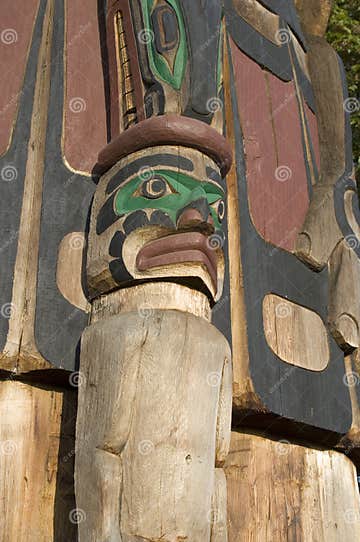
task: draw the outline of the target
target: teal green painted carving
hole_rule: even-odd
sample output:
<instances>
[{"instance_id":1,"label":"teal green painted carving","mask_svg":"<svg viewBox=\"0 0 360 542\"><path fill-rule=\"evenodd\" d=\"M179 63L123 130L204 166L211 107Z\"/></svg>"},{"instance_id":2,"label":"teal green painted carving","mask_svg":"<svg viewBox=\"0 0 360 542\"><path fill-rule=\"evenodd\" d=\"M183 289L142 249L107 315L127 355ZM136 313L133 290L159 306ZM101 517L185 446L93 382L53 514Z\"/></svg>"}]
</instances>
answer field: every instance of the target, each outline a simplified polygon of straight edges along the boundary
<instances>
[{"instance_id":1,"label":"teal green painted carving","mask_svg":"<svg viewBox=\"0 0 360 542\"><path fill-rule=\"evenodd\" d=\"M180 89L184 76L188 57L188 53L186 36L186 32L182 15L181 10L178 4L177 0L167 0L168 4L173 8L176 14L179 26L180 40L179 46L176 55L173 72L171 71L167 62L157 50L154 44L154 40L150 40L147 46L149 57L150 66L155 76L157 76L170 85L176 90ZM145 26L145 30L149 30L153 31L151 20L151 14L154 3L154 0L142 0L142 6Z\"/></svg>"},{"instance_id":2,"label":"teal green painted carving","mask_svg":"<svg viewBox=\"0 0 360 542\"><path fill-rule=\"evenodd\" d=\"M214 183L205 181L200 181L194 178L184 174L167 170L156 170L152 178L144 180L141 176L137 176L119 189L116 195L114 205L115 211L119 216L133 212L137 210L148 209L160 210L167 214L176 226L177 215L179 211L188 205L202 198L207 199L214 222L215 229L220 229L221 225L218 214L217 209L218 204L224 199L224 193L220 186ZM143 193L149 193L148 197L144 197Z\"/></svg>"}]
</instances>

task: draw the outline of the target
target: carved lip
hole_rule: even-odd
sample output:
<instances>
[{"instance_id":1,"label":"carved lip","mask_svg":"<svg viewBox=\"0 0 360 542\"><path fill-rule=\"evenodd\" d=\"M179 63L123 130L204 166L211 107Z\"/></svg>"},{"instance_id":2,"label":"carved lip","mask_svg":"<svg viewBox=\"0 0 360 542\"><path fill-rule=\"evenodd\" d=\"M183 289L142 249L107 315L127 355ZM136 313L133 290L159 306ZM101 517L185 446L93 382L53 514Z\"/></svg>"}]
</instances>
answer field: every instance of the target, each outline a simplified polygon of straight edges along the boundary
<instances>
[{"instance_id":1,"label":"carved lip","mask_svg":"<svg viewBox=\"0 0 360 542\"><path fill-rule=\"evenodd\" d=\"M215 290L217 289L217 255L215 250L210 246L209 239L206 235L198 232L186 232L172 235L155 240L146 244L139 252L136 259L136 264L139 271L146 271L153 268L182 263L198 263L204 265L207 269L213 283Z\"/></svg>"}]
</instances>

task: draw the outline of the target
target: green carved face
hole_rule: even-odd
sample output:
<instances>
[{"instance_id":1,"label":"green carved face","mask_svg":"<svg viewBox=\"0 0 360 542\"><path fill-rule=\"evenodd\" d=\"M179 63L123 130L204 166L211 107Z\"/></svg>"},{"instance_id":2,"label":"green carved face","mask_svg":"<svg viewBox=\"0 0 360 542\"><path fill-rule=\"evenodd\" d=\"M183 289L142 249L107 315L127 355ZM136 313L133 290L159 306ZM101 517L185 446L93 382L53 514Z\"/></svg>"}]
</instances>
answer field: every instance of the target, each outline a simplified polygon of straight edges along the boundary
<instances>
[{"instance_id":1,"label":"green carved face","mask_svg":"<svg viewBox=\"0 0 360 542\"><path fill-rule=\"evenodd\" d=\"M144 175L137 176L119 189L116 195L114 205L115 211L119 216L128 214L138 210L149 209L160 210L169 216L175 226L180 211L187 206L191 206L199 201L207 201L214 223L215 230L221 229L221 224L224 214L224 193L220 186L212 182L206 181L202 182L188 175L167 170L157 170L148 178L144 179Z\"/></svg>"}]
</instances>

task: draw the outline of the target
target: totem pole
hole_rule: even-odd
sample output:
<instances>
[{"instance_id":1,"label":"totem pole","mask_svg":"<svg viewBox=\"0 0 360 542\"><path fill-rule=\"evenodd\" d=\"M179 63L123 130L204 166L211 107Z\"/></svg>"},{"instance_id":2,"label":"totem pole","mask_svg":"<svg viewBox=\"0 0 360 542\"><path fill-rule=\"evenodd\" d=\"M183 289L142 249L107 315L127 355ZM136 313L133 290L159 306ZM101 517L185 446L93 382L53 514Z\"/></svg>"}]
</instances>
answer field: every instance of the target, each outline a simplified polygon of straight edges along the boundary
<instances>
[{"instance_id":1,"label":"totem pole","mask_svg":"<svg viewBox=\"0 0 360 542\"><path fill-rule=\"evenodd\" d=\"M90 325L82 336L80 369L84 382L79 389L76 459L76 505L86 513L86 521L78 525L81 542L160 540L226 541L227 537L226 517L227 495L223 466L230 442L232 395L231 347L220 331L211 323L211 307L222 298L225 275L224 245L226 220L226 189L225 176L231 165L231 147L222 134L224 123L221 102L223 91L223 22L221 5L216 1L203 6L197 2L159 1L131 2L119 0L109 3L107 12L108 58L111 105L111 143L100 153L96 171L101 174L92 206L87 255L88 289L92 304Z\"/></svg>"}]
</instances>

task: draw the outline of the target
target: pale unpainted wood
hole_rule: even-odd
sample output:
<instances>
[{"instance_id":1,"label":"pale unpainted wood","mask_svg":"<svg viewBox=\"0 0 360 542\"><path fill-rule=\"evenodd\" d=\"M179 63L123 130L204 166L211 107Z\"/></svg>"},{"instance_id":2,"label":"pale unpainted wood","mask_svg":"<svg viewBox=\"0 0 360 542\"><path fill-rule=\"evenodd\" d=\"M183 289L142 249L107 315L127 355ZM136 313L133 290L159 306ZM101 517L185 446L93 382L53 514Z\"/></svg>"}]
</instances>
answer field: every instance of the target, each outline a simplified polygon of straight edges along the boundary
<instances>
[{"instance_id":1,"label":"pale unpainted wood","mask_svg":"<svg viewBox=\"0 0 360 542\"><path fill-rule=\"evenodd\" d=\"M279 296L272 294L267 294L263 301L263 319L265 336L269 346L280 359L292 365L314 371L322 371L327 367L330 357L327 330L324 323L319 315L308 309Z\"/></svg>"},{"instance_id":2,"label":"pale unpainted wood","mask_svg":"<svg viewBox=\"0 0 360 542\"><path fill-rule=\"evenodd\" d=\"M74 444L74 433L70 432L74 424L75 408L76 404L74 392L53 391L14 381L0 381L0 542L76 542L76 525L70 521L70 513L75 507L71 470L71 461Z\"/></svg>"},{"instance_id":3,"label":"pale unpainted wood","mask_svg":"<svg viewBox=\"0 0 360 542\"><path fill-rule=\"evenodd\" d=\"M231 357L225 357L221 376L220 389L218 408L216 434L216 455L215 459L217 467L223 467L225 461L229 451L230 446L231 428L232 395L232 387L233 381Z\"/></svg>"},{"instance_id":4,"label":"pale unpainted wood","mask_svg":"<svg viewBox=\"0 0 360 542\"><path fill-rule=\"evenodd\" d=\"M233 432L230 451L225 467L228 491L228 542L354 542L360 539L360 500L355 467L345 455L334 451L323 451L293 444L285 440L276 441L257 435Z\"/></svg>"},{"instance_id":5,"label":"pale unpainted wood","mask_svg":"<svg viewBox=\"0 0 360 542\"><path fill-rule=\"evenodd\" d=\"M83 383L79 389L79 405L77 426L76 481L77 506L85 512L87 520L79 525L80 542L122 541L173 542L183 540L207 542L211 540L212 519L214 512L223 518L223 511L214 511L214 501L223 507L223 489L215 483L216 452L222 462L229 436L231 409L231 391L230 350L227 342L217 329L205 320L184 312L169 310L154 310L141 316L138 311L120 314L93 324L85 331L82 341L81 364Z\"/></svg>"},{"instance_id":6,"label":"pale unpainted wood","mask_svg":"<svg viewBox=\"0 0 360 542\"><path fill-rule=\"evenodd\" d=\"M90 312L90 305L86 298L83 290L82 281L83 258L85 243L85 236L84 232L71 232L64 237L61 242L58 249L58 255L56 279L57 285L63 297L69 301L72 305L81 309L86 312Z\"/></svg>"},{"instance_id":7,"label":"pale unpainted wood","mask_svg":"<svg viewBox=\"0 0 360 542\"><path fill-rule=\"evenodd\" d=\"M94 323L100 320L117 314L121 312L136 312L145 317L156 309L170 310L175 310L191 313L208 321L211 321L211 312L209 300L206 295L202 293L185 286L174 283L159 282L134 285L132 288L123 288L109 294L101 296L93 301L91 313L91 322Z\"/></svg>"},{"instance_id":8,"label":"pale unpainted wood","mask_svg":"<svg viewBox=\"0 0 360 542\"><path fill-rule=\"evenodd\" d=\"M351 240L345 239L337 246L330 259L329 266L330 285L329 320L330 328L335 339L344 350L349 350L349 348L358 348L360 345L360 333L359 329L360 319L360 262L358 256L351 247ZM357 242L354 237L353 241Z\"/></svg>"},{"instance_id":9,"label":"pale unpainted wood","mask_svg":"<svg viewBox=\"0 0 360 542\"><path fill-rule=\"evenodd\" d=\"M213 502L211 514L209 519L211 523L211 533L210 542L228 542L227 513L227 486L225 473L223 469L217 468L215 471L215 488L213 496Z\"/></svg>"},{"instance_id":10,"label":"pale unpainted wood","mask_svg":"<svg viewBox=\"0 0 360 542\"><path fill-rule=\"evenodd\" d=\"M237 225L228 229L229 274L231 297L231 320L233 363L233 402L235 406L241 409L242 406L251 404L256 407L261 408L261 403L255 392L250 373L250 365L248 345L246 309L245 304L244 279L241 257L241 243L240 220L239 198L236 165L234 160L226 179L227 185L227 203L228 223ZM232 107L230 63L230 52L224 37L224 90L225 112L227 131L227 137L232 143L233 154L236 155L235 143L236 139L235 135L234 114Z\"/></svg>"}]
</instances>

